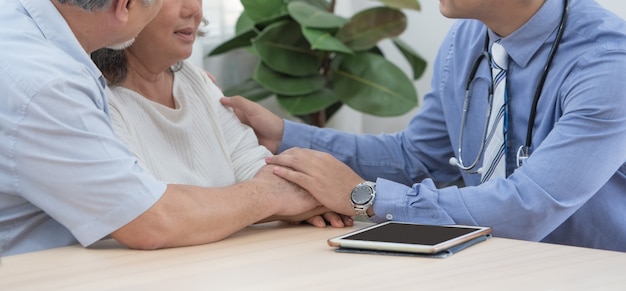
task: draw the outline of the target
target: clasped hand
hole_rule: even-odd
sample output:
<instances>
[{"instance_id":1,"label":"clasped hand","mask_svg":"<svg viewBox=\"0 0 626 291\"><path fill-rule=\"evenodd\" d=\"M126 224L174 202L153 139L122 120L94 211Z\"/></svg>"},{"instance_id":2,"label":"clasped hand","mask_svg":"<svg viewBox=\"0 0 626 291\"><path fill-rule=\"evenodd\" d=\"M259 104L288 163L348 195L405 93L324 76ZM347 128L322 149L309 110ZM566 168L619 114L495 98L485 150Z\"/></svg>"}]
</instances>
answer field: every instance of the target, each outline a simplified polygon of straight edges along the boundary
<instances>
[{"instance_id":1,"label":"clasped hand","mask_svg":"<svg viewBox=\"0 0 626 291\"><path fill-rule=\"evenodd\" d=\"M340 221L348 226L352 225L352 216L354 216L354 210L351 204L349 195L354 187L363 180L347 166L329 154L317 151L298 148L293 148L275 156L266 158L266 163L275 165L273 173L300 186L309 192L323 205L334 212L329 212L309 218L308 222L316 226L325 226L324 219L334 226L341 226ZM281 143L284 127L283 120L261 105L240 96L226 97L221 99L222 104L233 109L241 122L252 127L260 143L273 153L277 153ZM315 209L310 214L322 209Z\"/></svg>"},{"instance_id":2,"label":"clasped hand","mask_svg":"<svg viewBox=\"0 0 626 291\"><path fill-rule=\"evenodd\" d=\"M275 166L273 169L273 173L300 186L309 192L323 205L340 214L352 217L354 214L354 210L350 200L350 194L353 188L364 180L345 164L339 161L330 154L309 149L297 148L292 148L278 155L266 158L266 162Z\"/></svg>"}]
</instances>

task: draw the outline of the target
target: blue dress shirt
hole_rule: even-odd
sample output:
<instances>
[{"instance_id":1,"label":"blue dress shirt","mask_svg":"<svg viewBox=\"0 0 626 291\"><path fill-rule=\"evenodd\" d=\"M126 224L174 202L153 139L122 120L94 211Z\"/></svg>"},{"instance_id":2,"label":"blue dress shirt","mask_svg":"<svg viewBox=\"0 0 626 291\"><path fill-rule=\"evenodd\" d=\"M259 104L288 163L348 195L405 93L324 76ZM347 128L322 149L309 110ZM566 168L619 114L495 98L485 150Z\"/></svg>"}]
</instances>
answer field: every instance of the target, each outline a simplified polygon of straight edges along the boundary
<instances>
[{"instance_id":1,"label":"blue dress shirt","mask_svg":"<svg viewBox=\"0 0 626 291\"><path fill-rule=\"evenodd\" d=\"M524 25L500 41L509 54L508 92L509 108L507 162L508 178L500 178L479 185L480 174L468 174L449 164L449 159L457 154L465 85L471 67L483 49L487 28L476 20L460 20L454 24L442 44L435 61L431 92L425 95L423 105L405 130L394 134L356 135L286 121L281 150L293 147L312 148L330 153L350 166L365 179L377 181L377 195L374 202L375 222L387 219L438 224L463 224L492 226L496 236L622 251L626 251L626 25L624 20L589 0L571 1L569 15L563 38L550 70L538 105L533 127L531 155L521 168L515 167L516 151L525 141L530 109L536 86L557 31L564 2L550 0ZM471 161L478 155L485 119L487 100L487 86L490 81L488 63L484 61L474 79L470 97L470 107L462 148L465 161ZM459 179L463 180L466 187L443 186ZM490 42L497 36L490 31Z\"/></svg>"},{"instance_id":2,"label":"blue dress shirt","mask_svg":"<svg viewBox=\"0 0 626 291\"><path fill-rule=\"evenodd\" d=\"M89 245L128 223L148 209L161 197L166 185L156 180L137 166L135 158L116 137L110 124L104 90L105 86L104 78L80 45L62 16L49 0L3 0L0 12L0 205L0 256L9 255L78 243Z\"/></svg>"}]
</instances>

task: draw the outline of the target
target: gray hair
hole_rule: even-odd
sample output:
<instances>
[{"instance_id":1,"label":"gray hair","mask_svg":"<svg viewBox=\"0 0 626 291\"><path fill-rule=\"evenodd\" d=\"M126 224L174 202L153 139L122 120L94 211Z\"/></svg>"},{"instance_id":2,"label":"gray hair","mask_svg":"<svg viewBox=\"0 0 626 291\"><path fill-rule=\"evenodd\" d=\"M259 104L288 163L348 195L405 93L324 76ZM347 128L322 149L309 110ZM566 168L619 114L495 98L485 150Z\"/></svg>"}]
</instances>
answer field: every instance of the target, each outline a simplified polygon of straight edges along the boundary
<instances>
[{"instance_id":1,"label":"gray hair","mask_svg":"<svg viewBox=\"0 0 626 291\"><path fill-rule=\"evenodd\" d=\"M108 8L111 4L113 0L56 0L62 4L66 4L78 7L83 9L87 11L93 11L102 10ZM143 0L145 6L149 6L153 4L156 0Z\"/></svg>"}]
</instances>

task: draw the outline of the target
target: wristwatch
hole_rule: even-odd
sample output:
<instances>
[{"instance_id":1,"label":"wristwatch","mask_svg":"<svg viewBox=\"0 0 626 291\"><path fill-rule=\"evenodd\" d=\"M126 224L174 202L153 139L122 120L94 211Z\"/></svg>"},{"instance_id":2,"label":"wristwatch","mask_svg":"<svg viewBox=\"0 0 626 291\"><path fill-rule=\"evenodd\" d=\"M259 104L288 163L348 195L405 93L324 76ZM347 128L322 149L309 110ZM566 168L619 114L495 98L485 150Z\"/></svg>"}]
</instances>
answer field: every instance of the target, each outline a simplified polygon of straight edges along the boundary
<instances>
[{"instance_id":1,"label":"wristwatch","mask_svg":"<svg viewBox=\"0 0 626 291\"><path fill-rule=\"evenodd\" d=\"M374 182L366 181L359 184L352 190L351 195L351 201L353 205L356 215L363 216L367 216L367 210L373 203L374 198L376 193L375 188L376 184Z\"/></svg>"}]
</instances>

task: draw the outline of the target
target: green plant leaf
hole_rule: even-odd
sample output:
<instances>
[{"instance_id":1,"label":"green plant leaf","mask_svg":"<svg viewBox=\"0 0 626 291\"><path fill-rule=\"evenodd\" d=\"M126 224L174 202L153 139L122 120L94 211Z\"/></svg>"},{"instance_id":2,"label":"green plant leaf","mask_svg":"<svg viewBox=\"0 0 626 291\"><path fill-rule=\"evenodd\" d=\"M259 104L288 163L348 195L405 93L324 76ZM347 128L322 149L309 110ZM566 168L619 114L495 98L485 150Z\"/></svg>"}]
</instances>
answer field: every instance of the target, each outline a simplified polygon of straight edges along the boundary
<instances>
[{"instance_id":1,"label":"green plant leaf","mask_svg":"<svg viewBox=\"0 0 626 291\"><path fill-rule=\"evenodd\" d=\"M408 61L412 68L413 74L413 79L416 80L420 78L423 74L427 66L427 61L423 58L414 50L407 44L399 38L392 38L394 45L398 48L405 58Z\"/></svg>"},{"instance_id":2,"label":"green plant leaf","mask_svg":"<svg viewBox=\"0 0 626 291\"><path fill-rule=\"evenodd\" d=\"M257 67L253 75L253 79L260 84L278 95L297 96L309 94L324 88L325 80L321 75L315 75L307 77L294 77L281 74L272 70L261 61Z\"/></svg>"},{"instance_id":3,"label":"green plant leaf","mask_svg":"<svg viewBox=\"0 0 626 291\"><path fill-rule=\"evenodd\" d=\"M345 104L361 112L378 116L394 116L404 114L417 105L417 93L411 80L392 63L386 60L378 45L381 40L391 38L394 44L411 65L415 80L422 76L427 65L424 59L409 46L396 37L406 29L407 20L405 15L400 9L420 10L420 3L416 0L374 0L386 5L361 11L348 20L332 13L331 8L335 1L325 0L241 0L244 10L237 21L236 29L237 35L213 50L209 55L214 55L245 46L261 59L251 78L224 91L226 96L241 95L255 102L275 94L280 105L289 113L311 123L324 125L323 116L327 120ZM325 113L318 116L321 111Z\"/></svg>"},{"instance_id":4,"label":"green plant leaf","mask_svg":"<svg viewBox=\"0 0 626 291\"><path fill-rule=\"evenodd\" d=\"M318 74L324 56L320 53L312 50L309 43L303 35L298 24L292 21L283 21L271 25L265 28L257 37L252 40L252 44L255 51L266 65L273 70L289 75L301 77Z\"/></svg>"},{"instance_id":5,"label":"green plant leaf","mask_svg":"<svg viewBox=\"0 0 626 291\"><path fill-rule=\"evenodd\" d=\"M383 39L397 36L405 30L407 25L406 15L398 9L386 7L375 7L360 12L353 16L350 21L339 30L336 37L346 44L349 47L356 51L364 51L374 47L377 43Z\"/></svg>"},{"instance_id":6,"label":"green plant leaf","mask_svg":"<svg viewBox=\"0 0 626 291\"><path fill-rule=\"evenodd\" d=\"M295 2L303 2L311 5L324 10L329 11L331 8L331 6L328 0L286 0L290 2L288 3Z\"/></svg>"},{"instance_id":7,"label":"green plant leaf","mask_svg":"<svg viewBox=\"0 0 626 291\"><path fill-rule=\"evenodd\" d=\"M241 0L241 3L244 7L244 12L248 18L249 18L255 23L257 23L281 17L288 14L285 2L282 0Z\"/></svg>"},{"instance_id":8,"label":"green plant leaf","mask_svg":"<svg viewBox=\"0 0 626 291\"><path fill-rule=\"evenodd\" d=\"M234 96L239 95L256 102L264 99L275 94L258 83L252 79L247 79L241 83L223 91L224 96Z\"/></svg>"},{"instance_id":9,"label":"green plant leaf","mask_svg":"<svg viewBox=\"0 0 626 291\"><path fill-rule=\"evenodd\" d=\"M288 4L288 11L292 18L303 26L315 28L338 28L344 25L347 21L346 19L326 11L302 1L293 1Z\"/></svg>"},{"instance_id":10,"label":"green plant leaf","mask_svg":"<svg viewBox=\"0 0 626 291\"><path fill-rule=\"evenodd\" d=\"M338 70L332 75L333 87L340 100L349 106L359 111L378 116L395 116L403 114L409 111L417 105L417 93L414 85L410 79L395 65L381 56L370 53L360 53L354 56L345 56Z\"/></svg>"},{"instance_id":11,"label":"green plant leaf","mask_svg":"<svg viewBox=\"0 0 626 291\"><path fill-rule=\"evenodd\" d=\"M253 29L250 29L222 43L212 50L208 55L209 57L221 54L237 48L251 46L251 39L257 36L257 32Z\"/></svg>"},{"instance_id":12,"label":"green plant leaf","mask_svg":"<svg viewBox=\"0 0 626 291\"><path fill-rule=\"evenodd\" d=\"M419 11L421 10L421 6L418 0L374 0L383 3L387 6L400 9L410 9Z\"/></svg>"},{"instance_id":13,"label":"green plant leaf","mask_svg":"<svg viewBox=\"0 0 626 291\"><path fill-rule=\"evenodd\" d=\"M333 91L324 88L323 90L317 91L307 95L297 96L288 96L278 95L276 96L279 103L289 114L296 115L305 115L323 110L339 101L339 100Z\"/></svg>"},{"instance_id":14,"label":"green plant leaf","mask_svg":"<svg viewBox=\"0 0 626 291\"><path fill-rule=\"evenodd\" d=\"M326 108L324 110L325 119L324 124L319 125L319 120L317 120L318 116L313 116L317 113L316 112L310 113L312 114L294 115L303 121L304 123L318 126L323 127L326 121L330 120L343 106L344 105L341 101L337 101L337 102Z\"/></svg>"},{"instance_id":15,"label":"green plant leaf","mask_svg":"<svg viewBox=\"0 0 626 291\"><path fill-rule=\"evenodd\" d=\"M241 13L238 18L235 27L235 32L237 35L241 34L246 31L250 30L255 29L255 24L253 20L249 17L248 17L246 13Z\"/></svg>"},{"instance_id":16,"label":"green plant leaf","mask_svg":"<svg viewBox=\"0 0 626 291\"><path fill-rule=\"evenodd\" d=\"M303 34L310 44L311 48L315 50L319 50L335 52L339 52L349 54L354 54L354 52L342 42L333 36L328 32L324 30L315 29L304 27L302 27L302 32Z\"/></svg>"}]
</instances>

